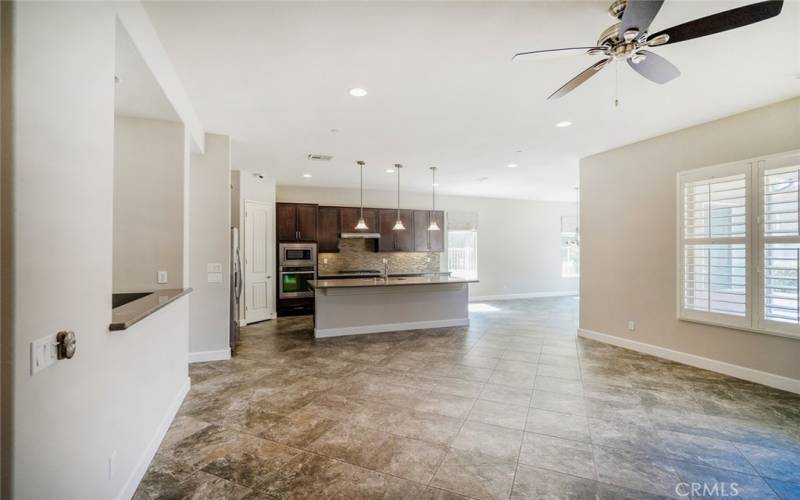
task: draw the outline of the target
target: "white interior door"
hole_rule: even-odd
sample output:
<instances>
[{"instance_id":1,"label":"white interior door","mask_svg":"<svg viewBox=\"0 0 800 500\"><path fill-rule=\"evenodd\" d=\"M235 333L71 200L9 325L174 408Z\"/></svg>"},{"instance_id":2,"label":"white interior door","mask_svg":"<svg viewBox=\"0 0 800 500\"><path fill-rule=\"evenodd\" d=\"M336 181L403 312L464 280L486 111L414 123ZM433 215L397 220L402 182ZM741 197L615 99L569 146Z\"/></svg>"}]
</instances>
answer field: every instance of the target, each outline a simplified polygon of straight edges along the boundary
<instances>
[{"instance_id":1,"label":"white interior door","mask_svg":"<svg viewBox=\"0 0 800 500\"><path fill-rule=\"evenodd\" d=\"M269 308L270 296L273 292L271 274L269 267L268 222L270 218L270 208L267 204L245 200L244 220L244 285L245 323L251 323L265 320L270 318Z\"/></svg>"}]
</instances>

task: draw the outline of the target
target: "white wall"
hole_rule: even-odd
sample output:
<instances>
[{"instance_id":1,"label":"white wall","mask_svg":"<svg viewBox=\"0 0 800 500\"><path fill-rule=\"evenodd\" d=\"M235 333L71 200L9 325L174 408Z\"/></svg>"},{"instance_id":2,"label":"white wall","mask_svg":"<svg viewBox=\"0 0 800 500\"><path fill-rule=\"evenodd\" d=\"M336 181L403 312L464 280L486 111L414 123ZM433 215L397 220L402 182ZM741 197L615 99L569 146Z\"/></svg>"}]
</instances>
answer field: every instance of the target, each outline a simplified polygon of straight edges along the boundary
<instances>
[{"instance_id":1,"label":"white wall","mask_svg":"<svg viewBox=\"0 0 800 500\"><path fill-rule=\"evenodd\" d=\"M578 278L561 278L560 236L562 215L577 215L577 203L534 201L454 196L437 196L437 208L446 211L478 212L478 270L480 283L470 285L471 298L505 298L577 292ZM277 186L277 202L308 202L323 205L359 206L359 189L316 188L293 186ZM392 208L396 202L396 193L389 191L365 191L364 204L369 207ZM402 193L403 208L420 209L431 208L430 193Z\"/></svg>"},{"instance_id":2,"label":"white wall","mask_svg":"<svg viewBox=\"0 0 800 500\"><path fill-rule=\"evenodd\" d=\"M800 148L800 97L598 154L581 160L581 328L612 336L751 369L800 380L800 341L785 338L677 320L677 173L689 169L746 159ZM636 332L627 331L628 320L636 320Z\"/></svg>"},{"instance_id":3,"label":"white wall","mask_svg":"<svg viewBox=\"0 0 800 500\"><path fill-rule=\"evenodd\" d=\"M11 377L4 377L3 498L109 500L134 485L163 429L187 387L188 299L180 299L129 330L111 333L107 330L111 317L112 269L115 8L108 3L22 2L3 5L3 17L13 8L12 33L2 30L12 41L13 58L3 57L4 71L12 70L2 84L13 89L12 109L15 122L3 152L11 145L14 150L3 160L3 356ZM73 359L59 362L31 377L29 362L30 341L65 329L75 330L78 350ZM115 453L113 472L109 478L109 458Z\"/></svg>"},{"instance_id":4,"label":"white wall","mask_svg":"<svg viewBox=\"0 0 800 500\"><path fill-rule=\"evenodd\" d=\"M229 136L205 134L205 154L191 154L190 193L190 286L194 289L190 296L189 351L190 360L224 359L230 357L229 341L230 257L230 159L231 149ZM206 264L222 264L222 278L220 282L210 282Z\"/></svg>"},{"instance_id":5,"label":"white wall","mask_svg":"<svg viewBox=\"0 0 800 500\"><path fill-rule=\"evenodd\" d=\"M184 128L181 123L121 116L116 116L114 122L114 195L113 286L115 292L136 292L158 289L181 288L183 281L183 209ZM157 271L168 271L168 284L157 284Z\"/></svg>"},{"instance_id":6,"label":"white wall","mask_svg":"<svg viewBox=\"0 0 800 500\"><path fill-rule=\"evenodd\" d=\"M265 203L271 207L272 215L268 218L267 253L267 269L276 270L275 240L275 215L276 187L273 180L260 177L253 172L237 170L232 173L232 225L239 228L241 255L244 260L244 245L245 237L241 220L243 218L245 201L255 201ZM269 286L268 310L274 318L276 314L276 290L274 282L278 278L273 275L273 284ZM240 320L244 325L244 299L240 303Z\"/></svg>"}]
</instances>

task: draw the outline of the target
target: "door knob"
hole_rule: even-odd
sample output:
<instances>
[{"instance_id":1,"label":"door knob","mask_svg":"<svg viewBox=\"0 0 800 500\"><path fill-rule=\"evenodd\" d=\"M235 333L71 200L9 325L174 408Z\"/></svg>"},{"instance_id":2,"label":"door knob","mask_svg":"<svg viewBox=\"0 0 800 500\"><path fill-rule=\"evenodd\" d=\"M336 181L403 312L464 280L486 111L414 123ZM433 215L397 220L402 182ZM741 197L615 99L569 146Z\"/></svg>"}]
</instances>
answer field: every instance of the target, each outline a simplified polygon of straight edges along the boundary
<instances>
[{"instance_id":1,"label":"door knob","mask_svg":"<svg viewBox=\"0 0 800 500\"><path fill-rule=\"evenodd\" d=\"M56 338L57 354L57 359L70 359L74 356L76 349L76 338L73 331L59 331Z\"/></svg>"}]
</instances>

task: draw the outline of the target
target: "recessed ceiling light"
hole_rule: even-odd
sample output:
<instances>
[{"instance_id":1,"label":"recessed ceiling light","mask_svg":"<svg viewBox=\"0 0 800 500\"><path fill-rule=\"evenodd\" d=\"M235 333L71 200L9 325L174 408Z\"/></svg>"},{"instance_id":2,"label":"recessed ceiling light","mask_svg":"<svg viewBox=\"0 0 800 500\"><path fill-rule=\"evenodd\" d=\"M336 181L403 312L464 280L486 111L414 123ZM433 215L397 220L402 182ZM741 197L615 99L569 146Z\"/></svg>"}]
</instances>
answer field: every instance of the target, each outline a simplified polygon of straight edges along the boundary
<instances>
[{"instance_id":1,"label":"recessed ceiling light","mask_svg":"<svg viewBox=\"0 0 800 500\"><path fill-rule=\"evenodd\" d=\"M568 127L572 125L572 122L568 121L561 121L556 124L556 127L563 128Z\"/></svg>"},{"instance_id":2,"label":"recessed ceiling light","mask_svg":"<svg viewBox=\"0 0 800 500\"><path fill-rule=\"evenodd\" d=\"M391 169L386 169L385 172L389 174L391 174L395 172L395 170L390 168Z\"/></svg>"},{"instance_id":3,"label":"recessed ceiling light","mask_svg":"<svg viewBox=\"0 0 800 500\"><path fill-rule=\"evenodd\" d=\"M511 163L513 164L508 164L507 167L513 169L513 168L517 168L518 166L518 164Z\"/></svg>"},{"instance_id":4,"label":"recessed ceiling light","mask_svg":"<svg viewBox=\"0 0 800 500\"><path fill-rule=\"evenodd\" d=\"M352 96L357 97L362 97L367 95L368 93L365 89L361 88L353 88L349 90L349 94Z\"/></svg>"},{"instance_id":5,"label":"recessed ceiling light","mask_svg":"<svg viewBox=\"0 0 800 500\"><path fill-rule=\"evenodd\" d=\"M308 173L304 173L303 176L305 178L312 178L312 174Z\"/></svg>"}]
</instances>

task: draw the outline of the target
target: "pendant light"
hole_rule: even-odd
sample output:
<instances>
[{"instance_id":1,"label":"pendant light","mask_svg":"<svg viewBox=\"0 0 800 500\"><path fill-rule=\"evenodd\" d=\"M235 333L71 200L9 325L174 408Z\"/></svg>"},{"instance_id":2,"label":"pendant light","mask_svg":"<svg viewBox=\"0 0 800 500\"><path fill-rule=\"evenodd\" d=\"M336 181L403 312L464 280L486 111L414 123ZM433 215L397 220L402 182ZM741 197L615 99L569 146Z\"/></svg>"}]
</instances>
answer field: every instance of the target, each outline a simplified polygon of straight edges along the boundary
<instances>
[{"instance_id":1,"label":"pendant light","mask_svg":"<svg viewBox=\"0 0 800 500\"><path fill-rule=\"evenodd\" d=\"M404 230L406 229L400 217L400 172L402 168L402 164L395 164L395 168L397 173L397 219L392 229L395 230Z\"/></svg>"},{"instance_id":2,"label":"pendant light","mask_svg":"<svg viewBox=\"0 0 800 500\"><path fill-rule=\"evenodd\" d=\"M432 209L429 214L430 224L428 228L429 231L439 231L440 228L437 222L434 214L435 210L435 203L436 181L436 173L437 167L429 167L432 172Z\"/></svg>"},{"instance_id":3,"label":"pendant light","mask_svg":"<svg viewBox=\"0 0 800 500\"><path fill-rule=\"evenodd\" d=\"M359 165L360 171L360 216L354 229L357 230L368 230L368 227L363 216L363 169L365 165L365 161L359 161L355 162Z\"/></svg>"}]
</instances>

